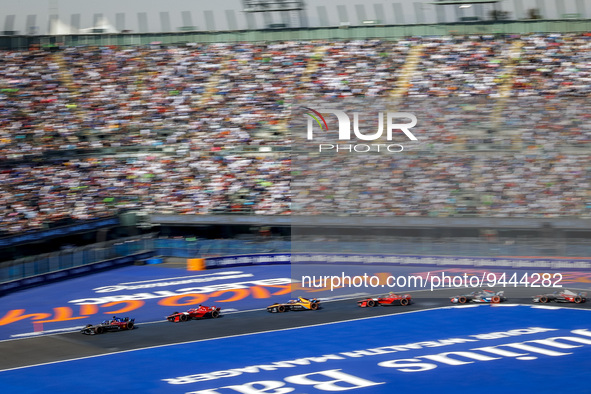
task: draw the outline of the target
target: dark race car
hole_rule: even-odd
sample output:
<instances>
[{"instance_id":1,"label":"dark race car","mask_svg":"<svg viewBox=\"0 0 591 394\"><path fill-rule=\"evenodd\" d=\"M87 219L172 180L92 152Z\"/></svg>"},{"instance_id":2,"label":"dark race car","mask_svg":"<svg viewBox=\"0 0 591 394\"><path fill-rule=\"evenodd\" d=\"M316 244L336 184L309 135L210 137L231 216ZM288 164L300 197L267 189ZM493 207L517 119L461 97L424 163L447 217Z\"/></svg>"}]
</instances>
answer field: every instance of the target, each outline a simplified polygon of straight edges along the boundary
<instances>
[{"instance_id":1,"label":"dark race car","mask_svg":"<svg viewBox=\"0 0 591 394\"><path fill-rule=\"evenodd\" d=\"M306 310L317 310L320 305L320 301L317 299L309 299L302 297L298 297L298 299L288 301L287 303L276 303L271 305L267 307L267 312L278 312L280 313L291 310L293 311Z\"/></svg>"},{"instance_id":2,"label":"dark race car","mask_svg":"<svg viewBox=\"0 0 591 394\"><path fill-rule=\"evenodd\" d=\"M475 291L468 294L455 296L450 298L452 303L464 304L469 302L480 303L498 303L503 302L507 300L504 295L504 291L495 292L487 289L484 289L479 291Z\"/></svg>"},{"instance_id":3,"label":"dark race car","mask_svg":"<svg viewBox=\"0 0 591 394\"><path fill-rule=\"evenodd\" d=\"M113 319L109 320L105 320L99 324L95 325L89 324L84 327L80 332L88 335L101 334L107 331L111 331L132 330L134 326L135 319L127 317L119 318L113 315Z\"/></svg>"},{"instance_id":4,"label":"dark race car","mask_svg":"<svg viewBox=\"0 0 591 394\"><path fill-rule=\"evenodd\" d=\"M579 304L587 301L586 300L587 292L575 292L570 290L564 289L549 294L537 295L533 297L533 302L542 303L554 302L561 303L574 303Z\"/></svg>"},{"instance_id":5,"label":"dark race car","mask_svg":"<svg viewBox=\"0 0 591 394\"><path fill-rule=\"evenodd\" d=\"M405 306L410 304L412 298L410 294L398 294L391 292L383 296L368 298L364 299L357 302L359 307L374 307L380 305L400 305Z\"/></svg>"},{"instance_id":6,"label":"dark race car","mask_svg":"<svg viewBox=\"0 0 591 394\"><path fill-rule=\"evenodd\" d=\"M219 317L221 308L213 306L209 307L200 305L196 308L190 309L185 312L175 312L165 318L171 322L182 322L194 319L204 318L208 317L215 318Z\"/></svg>"}]
</instances>

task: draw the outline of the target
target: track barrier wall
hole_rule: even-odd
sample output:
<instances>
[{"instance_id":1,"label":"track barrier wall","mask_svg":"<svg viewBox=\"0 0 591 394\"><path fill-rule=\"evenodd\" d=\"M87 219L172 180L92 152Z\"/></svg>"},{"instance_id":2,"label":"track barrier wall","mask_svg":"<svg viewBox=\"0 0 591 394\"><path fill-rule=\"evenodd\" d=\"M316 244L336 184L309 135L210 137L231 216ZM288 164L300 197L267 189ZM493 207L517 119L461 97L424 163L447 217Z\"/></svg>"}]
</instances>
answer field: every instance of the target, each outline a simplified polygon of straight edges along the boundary
<instances>
[{"instance_id":1,"label":"track barrier wall","mask_svg":"<svg viewBox=\"0 0 591 394\"><path fill-rule=\"evenodd\" d=\"M74 267L20 279L0 284L0 296L20 290L35 286L73 278L79 276L86 275L133 264L138 260L148 259L154 255L154 251L144 251L127 256L93 263L81 266Z\"/></svg>"},{"instance_id":2,"label":"track barrier wall","mask_svg":"<svg viewBox=\"0 0 591 394\"><path fill-rule=\"evenodd\" d=\"M64 250L59 252L33 256L11 261L8 261L0 263L0 283L4 283L64 270L132 255L141 252L154 250L153 239L149 238L136 238L111 241L87 246Z\"/></svg>"},{"instance_id":3,"label":"track barrier wall","mask_svg":"<svg viewBox=\"0 0 591 394\"><path fill-rule=\"evenodd\" d=\"M591 268L591 259L565 258L517 258L513 257L501 258L469 257L437 256L408 255L348 254L304 253L293 254L289 253L280 253L278 254L258 254L230 256L207 258L206 263L207 268L233 267L249 265L294 264L319 264L342 265L389 265L412 266L432 266L456 268L470 267L483 268L523 268L571 270L585 270Z\"/></svg>"},{"instance_id":4,"label":"track barrier wall","mask_svg":"<svg viewBox=\"0 0 591 394\"><path fill-rule=\"evenodd\" d=\"M43 284L57 277L69 278L70 273L78 275L84 272L94 272L93 267L99 267L107 261L116 261L125 256L130 257L132 263L140 258L131 257L141 252L150 252L149 257L183 257L187 259L187 270L198 270L221 267L231 267L253 265L284 264L326 264L330 266L346 265L369 266L385 265L414 266L434 266L456 268L470 267L491 268L524 268L572 270L587 270L591 268L591 257L481 257L461 256L469 250L456 250L456 256L423 253L428 251L435 252L437 248L432 247L418 254L332 253L332 248L316 253L296 253L293 258L290 252L291 243L287 241L252 242L240 240L206 240L160 239L147 238L131 240L113 245L105 249L78 250L57 255L34 257L30 261L5 263L0 266L0 294L36 284ZM355 242L347 244L346 251L368 250L367 243ZM396 250L413 250L396 244ZM502 250L501 252L511 252L511 250ZM335 243L335 247L343 244Z\"/></svg>"}]
</instances>

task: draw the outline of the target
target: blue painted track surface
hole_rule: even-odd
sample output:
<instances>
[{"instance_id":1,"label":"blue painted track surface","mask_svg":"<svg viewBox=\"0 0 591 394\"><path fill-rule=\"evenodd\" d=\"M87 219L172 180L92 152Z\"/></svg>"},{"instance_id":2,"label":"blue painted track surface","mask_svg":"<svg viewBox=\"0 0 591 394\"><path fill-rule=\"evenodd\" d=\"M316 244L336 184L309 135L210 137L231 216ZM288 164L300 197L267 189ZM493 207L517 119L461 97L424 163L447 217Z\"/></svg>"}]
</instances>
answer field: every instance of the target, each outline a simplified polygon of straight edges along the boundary
<instances>
[{"instance_id":1,"label":"blue painted track surface","mask_svg":"<svg viewBox=\"0 0 591 394\"><path fill-rule=\"evenodd\" d=\"M241 267L221 270L194 271L155 265L131 266L28 289L2 297L0 308L0 319L13 311L22 310L21 315L29 317L4 324L0 321L0 340L12 338L16 335L35 332L34 322L55 320L57 313L71 313L70 320L37 323L37 327L46 331L64 329L80 326L90 323L95 324L109 318L114 314L136 318L136 323L158 321L175 311L182 311L196 306L200 303L219 306L223 310L241 310L263 308L274 302L286 302L290 294L272 295L282 290L271 286L258 286L259 293L251 289L260 281L269 280L290 283L290 269L288 265ZM176 298L178 306L162 305L163 301L184 293L193 294L203 294L198 298L186 297ZM138 302L132 304L116 301L128 299L130 295ZM241 287L241 293L235 293L227 290ZM85 309L80 306L87 302L94 305ZM133 309L126 312L114 313L124 308Z\"/></svg>"},{"instance_id":2,"label":"blue painted track surface","mask_svg":"<svg viewBox=\"0 0 591 394\"><path fill-rule=\"evenodd\" d=\"M349 393L551 393L559 392L590 393L589 372L591 365L591 337L571 332L578 329L591 329L591 311L562 308L537 308L529 306L482 306L435 309L304 328L240 336L158 347L0 372L0 388L22 393L103 393L107 392L176 393L200 392L210 394L232 394L274 386L266 393L325 393L327 388L347 388ZM236 376L198 382L205 374L292 360L297 361L272 370L249 368L250 372L233 372ZM561 336L576 337L580 342L562 339L558 345L528 342L540 352L519 350L508 345ZM481 358L488 356L489 360L476 360L453 355L448 363L426 358L443 352L470 351ZM501 345L521 357L500 356L472 349ZM405 373L392 365L392 360L411 359L405 362L416 369L419 363L431 369ZM437 347L421 342L448 340L453 338L469 341L464 343L450 343ZM193 376L193 380L183 384L170 384L175 378ZM331 354L335 359L307 361L301 359ZM533 327L551 330L545 332L511 331ZM495 332L505 333L489 339L476 336ZM383 347L411 345L386 352ZM340 382L313 385L309 383L335 380ZM351 352L366 350L355 357ZM216 376L232 375L226 371ZM462 365L449 365L455 360ZM241 391L228 386L241 386ZM251 384L259 380L267 383ZM553 355L541 354L553 351Z\"/></svg>"},{"instance_id":3,"label":"blue painted track surface","mask_svg":"<svg viewBox=\"0 0 591 394\"><path fill-rule=\"evenodd\" d=\"M468 272L477 277L482 277L481 272L507 272L507 279L513 271L472 269L443 269L435 267L357 266L282 265L250 266L191 272L182 269L156 265L126 267L29 289L4 296L0 308L0 340L29 336L42 332L57 332L61 330L75 329L89 323L95 324L114 315L134 317L137 323L159 321L173 312L186 310L201 303L209 306L214 305L222 308L222 312L264 308L274 302L286 302L291 296L284 285L271 283L289 283L291 279L301 280L301 275L375 275L379 273L396 276L419 275L424 278L428 275L441 275L443 271L448 277ZM420 287L390 288L382 286L376 288L366 287L345 287L322 291L312 288L310 292L300 291L296 294L311 297L330 297L348 295L354 293L374 294L396 291L420 290ZM567 288L589 288L591 280L587 272L566 272L560 284ZM530 295L554 291L555 289L532 288ZM513 288L507 285L506 292L508 299L513 297ZM429 283L425 282L424 290L429 290ZM521 270L519 277L526 271ZM136 300L131 303L124 300Z\"/></svg>"}]
</instances>

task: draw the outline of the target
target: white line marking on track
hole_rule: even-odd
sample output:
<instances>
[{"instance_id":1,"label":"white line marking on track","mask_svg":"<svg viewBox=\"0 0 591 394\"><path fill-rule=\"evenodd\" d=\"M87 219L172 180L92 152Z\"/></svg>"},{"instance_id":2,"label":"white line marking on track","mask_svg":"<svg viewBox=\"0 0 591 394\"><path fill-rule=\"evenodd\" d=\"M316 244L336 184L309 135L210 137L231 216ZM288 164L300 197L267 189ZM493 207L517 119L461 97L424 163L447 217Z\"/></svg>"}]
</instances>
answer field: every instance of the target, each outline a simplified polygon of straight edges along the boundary
<instances>
[{"instance_id":1,"label":"white line marking on track","mask_svg":"<svg viewBox=\"0 0 591 394\"><path fill-rule=\"evenodd\" d=\"M257 332L232 335L221 337L197 340L140 348L121 351L106 353L98 355L82 357L32 365L0 370L0 373L10 371L41 366L68 362L107 356L117 354L126 353L159 348L211 341L255 335L276 332L280 332L308 328L326 326L364 320L376 319L402 315L436 310L441 309L456 309L468 307L492 306L489 304L476 304L478 305L449 306L411 311L401 312L394 314L359 318L327 323L300 326L274 330L261 331ZM514 304L517 306L525 306L534 309L570 309L570 308L543 306L543 307L524 304ZM588 309L572 309L580 311L591 311Z\"/></svg>"},{"instance_id":2,"label":"white line marking on track","mask_svg":"<svg viewBox=\"0 0 591 394\"><path fill-rule=\"evenodd\" d=\"M22 337L30 338L33 337L46 335L51 334L57 334L61 333L74 332L78 330L80 330L85 327L83 326L79 326L75 327L72 327L43 331L24 333L11 335L11 338L19 339ZM10 340L2 340L1 342L8 341Z\"/></svg>"},{"instance_id":3,"label":"white line marking on track","mask_svg":"<svg viewBox=\"0 0 591 394\"><path fill-rule=\"evenodd\" d=\"M45 331L16 334L11 335L11 339L0 340L0 344L2 342L26 339L36 337L57 335L79 331L85 326L78 326L80 327L75 327L51 330ZM258 311L265 311L267 308L262 308L243 310L238 310L231 308L227 310L222 309L221 313L225 315ZM323 302L331 302L357 298L360 296L367 295L366 293L359 293L340 297L334 297L334 299L323 299ZM153 321L136 323L137 326L166 322L167 319Z\"/></svg>"},{"instance_id":4,"label":"white line marking on track","mask_svg":"<svg viewBox=\"0 0 591 394\"><path fill-rule=\"evenodd\" d=\"M80 326L59 332L55 330L17 334L12 335L10 339L0 340L0 344L2 342L20 340L36 337L58 335L71 332L74 332L84 327ZM352 299L356 299L360 297L367 297L371 295L368 293L356 293L341 296L337 296L320 299L324 302L332 302ZM554 309L567 308L565 307L548 305L548 306L521 304L494 304L497 306L529 306L542 309ZM240 310L234 310L230 309L226 311L222 309L222 314L232 314L266 310L266 308L256 308L258 309ZM404 293L409 293L431 291L429 292L444 291L454 289L453 287L449 288L440 288L431 290L425 289L421 289L404 291ZM136 323L137 326L165 322L165 319L155 321ZM471 307L489 304L471 304L469 305L465 305L462 307ZM450 305L450 307L456 307L461 308L461 305ZM581 290L582 289L570 288L569 289L575 290ZM427 310L438 309L436 308L423 309ZM241 271L233 271L233 273L239 272ZM522 286L518 288L523 288L527 286ZM439 307L442 308L450 308L448 307ZM588 309L579 309L582 310L590 310ZM402 312L406 314L410 312ZM129 283L136 283L134 282L126 282ZM25 335L30 334L29 337Z\"/></svg>"},{"instance_id":5,"label":"white line marking on track","mask_svg":"<svg viewBox=\"0 0 591 394\"><path fill-rule=\"evenodd\" d=\"M155 282L173 280L180 279L197 278L213 276L220 276L223 280L223 276L241 274L245 273L242 271L230 271L226 272L215 273L195 275L176 277L166 278L149 280L141 281L130 282L126 282L118 283L118 285L140 284L141 283L151 283Z\"/></svg>"},{"instance_id":6,"label":"white line marking on track","mask_svg":"<svg viewBox=\"0 0 591 394\"><path fill-rule=\"evenodd\" d=\"M534 309L538 309L553 310L562 309L566 309L566 308L558 306L553 306L547 305L549 306L543 305L532 305L531 308ZM585 310L587 309L583 309L581 310Z\"/></svg>"},{"instance_id":7,"label":"white line marking on track","mask_svg":"<svg viewBox=\"0 0 591 394\"><path fill-rule=\"evenodd\" d=\"M347 320L336 322L325 323L286 328L282 329L262 331L257 332L233 335L221 337L189 341L170 344L160 345L121 351L106 353L98 355L82 357L32 365L0 370L0 373L10 371L41 366L68 362L107 356L111 355L138 351L143 350L155 349L165 347L183 345L202 342L247 336L267 333L287 331L311 327L318 327L357 321L381 318L403 314L408 314L440 309L443 308L432 308L422 310L402 312L392 315L373 316Z\"/></svg>"}]
</instances>

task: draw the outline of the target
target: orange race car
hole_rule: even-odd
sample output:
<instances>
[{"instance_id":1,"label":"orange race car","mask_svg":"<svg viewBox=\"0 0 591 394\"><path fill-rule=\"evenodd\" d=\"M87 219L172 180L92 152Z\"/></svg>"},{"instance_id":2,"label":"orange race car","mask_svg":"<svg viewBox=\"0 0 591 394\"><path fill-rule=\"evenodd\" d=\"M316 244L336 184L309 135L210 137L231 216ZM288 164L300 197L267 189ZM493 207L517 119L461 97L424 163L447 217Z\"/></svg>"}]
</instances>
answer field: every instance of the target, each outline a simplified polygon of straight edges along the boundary
<instances>
[{"instance_id":1,"label":"orange race car","mask_svg":"<svg viewBox=\"0 0 591 394\"><path fill-rule=\"evenodd\" d=\"M267 307L267 312L278 312L280 313L291 310L293 311L304 310L317 310L320 305L320 301L317 299L309 299L302 297L298 297L297 299L291 300L286 303L276 303L271 305Z\"/></svg>"}]
</instances>

